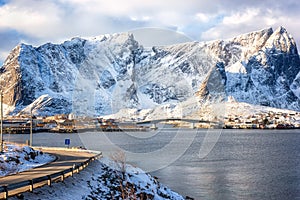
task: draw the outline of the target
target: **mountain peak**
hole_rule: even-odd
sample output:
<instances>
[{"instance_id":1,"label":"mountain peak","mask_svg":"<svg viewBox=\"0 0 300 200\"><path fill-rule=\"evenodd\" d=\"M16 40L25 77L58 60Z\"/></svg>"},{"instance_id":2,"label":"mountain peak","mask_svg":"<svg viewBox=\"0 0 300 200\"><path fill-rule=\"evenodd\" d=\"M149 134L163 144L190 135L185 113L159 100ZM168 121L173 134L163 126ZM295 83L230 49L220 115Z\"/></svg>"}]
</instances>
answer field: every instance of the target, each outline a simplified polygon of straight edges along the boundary
<instances>
[{"instance_id":1,"label":"mountain peak","mask_svg":"<svg viewBox=\"0 0 300 200\"><path fill-rule=\"evenodd\" d=\"M282 34L287 33L287 31L285 27L281 26L280 26L273 32L276 33Z\"/></svg>"},{"instance_id":2,"label":"mountain peak","mask_svg":"<svg viewBox=\"0 0 300 200\"><path fill-rule=\"evenodd\" d=\"M287 31L283 26L281 26L277 28L271 36L266 43L266 48L271 49L276 49L282 52L289 52L289 53L298 55L298 53L295 41L294 39Z\"/></svg>"},{"instance_id":3,"label":"mountain peak","mask_svg":"<svg viewBox=\"0 0 300 200\"><path fill-rule=\"evenodd\" d=\"M46 115L72 112L79 115L88 115L111 114L125 108L149 109L159 105L171 103L178 104L194 97L204 98L209 101L216 100L224 100L226 96L232 96L236 101L257 104L264 104L269 103L270 106L300 110L299 90L300 86L299 76L300 61L293 38L287 33L285 28L280 27L274 31L270 28L238 36L232 39L203 43L189 43L145 49L136 41L132 33L119 33L88 38L74 38L61 44L45 44L38 47L33 47L25 44L15 48L9 56L0 73L0 81L2 88L7 89L4 102L13 108L15 113L30 105L41 115Z\"/></svg>"}]
</instances>

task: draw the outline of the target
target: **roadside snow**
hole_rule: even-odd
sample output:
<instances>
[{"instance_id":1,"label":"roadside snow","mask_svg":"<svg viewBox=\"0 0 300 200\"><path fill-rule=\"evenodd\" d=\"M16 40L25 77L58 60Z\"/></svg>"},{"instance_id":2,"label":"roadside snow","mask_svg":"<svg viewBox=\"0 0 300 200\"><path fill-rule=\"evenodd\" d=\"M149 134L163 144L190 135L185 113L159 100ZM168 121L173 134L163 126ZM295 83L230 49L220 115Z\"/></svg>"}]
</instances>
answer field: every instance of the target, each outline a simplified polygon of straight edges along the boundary
<instances>
[{"instance_id":1,"label":"roadside snow","mask_svg":"<svg viewBox=\"0 0 300 200\"><path fill-rule=\"evenodd\" d=\"M43 165L52 161L55 160L55 156L48 154L44 153L41 151L35 150L28 146L21 146L13 144L5 144L4 147L4 151L0 156L0 177L8 175L17 173L33 168Z\"/></svg>"},{"instance_id":2,"label":"roadside snow","mask_svg":"<svg viewBox=\"0 0 300 200\"><path fill-rule=\"evenodd\" d=\"M46 186L36 189L31 193L29 192L22 194L22 198L31 200L38 199L48 200L57 199L83 199L87 200L96 199L122 199L122 194L125 199L148 199L161 200L165 199L182 200L185 198L163 185L156 179L152 177L139 168L126 164L125 173L119 168L121 166L115 162L106 158L101 158L101 159L93 162L84 170L72 177L67 178L64 182L54 183L50 186ZM11 199L18 199L16 196Z\"/></svg>"}]
</instances>

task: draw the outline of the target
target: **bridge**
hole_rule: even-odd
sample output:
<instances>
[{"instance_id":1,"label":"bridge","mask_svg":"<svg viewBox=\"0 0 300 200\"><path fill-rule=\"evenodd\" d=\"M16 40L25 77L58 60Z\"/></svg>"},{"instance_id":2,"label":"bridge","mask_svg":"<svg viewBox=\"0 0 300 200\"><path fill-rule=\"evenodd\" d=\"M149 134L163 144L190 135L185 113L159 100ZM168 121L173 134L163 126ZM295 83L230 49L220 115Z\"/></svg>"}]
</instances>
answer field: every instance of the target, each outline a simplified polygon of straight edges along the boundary
<instances>
[{"instance_id":1,"label":"bridge","mask_svg":"<svg viewBox=\"0 0 300 200\"><path fill-rule=\"evenodd\" d=\"M163 118L161 119L146 120L142 121L136 122L137 125L150 124L151 124L151 128L155 129L158 127L156 126L158 123L165 122L180 121L187 122L191 123L191 128L195 128L195 124L200 123L204 123L218 125L221 123L218 121L214 121L202 120L196 119L178 118Z\"/></svg>"}]
</instances>

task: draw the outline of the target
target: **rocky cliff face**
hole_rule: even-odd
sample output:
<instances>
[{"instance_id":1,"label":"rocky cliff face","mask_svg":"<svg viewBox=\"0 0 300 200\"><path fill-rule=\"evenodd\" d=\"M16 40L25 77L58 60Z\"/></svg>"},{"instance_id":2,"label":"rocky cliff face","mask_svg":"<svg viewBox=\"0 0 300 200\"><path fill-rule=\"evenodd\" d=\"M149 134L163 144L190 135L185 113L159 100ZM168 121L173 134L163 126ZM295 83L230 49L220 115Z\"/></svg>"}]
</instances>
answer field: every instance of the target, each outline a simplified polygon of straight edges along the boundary
<instances>
[{"instance_id":1,"label":"rocky cliff face","mask_svg":"<svg viewBox=\"0 0 300 200\"><path fill-rule=\"evenodd\" d=\"M34 112L41 115L49 115L61 113L71 113L87 115L109 114L117 112L124 108L133 108L144 109L167 103L177 104L195 96L201 100L209 101L216 100L226 101L228 96L232 96L238 101L289 109L300 110L300 61L295 42L282 26L274 31L269 29L242 35L229 40L220 40L209 42L194 42L161 47L144 48L134 39L133 35L125 33L101 36L89 39L75 38L62 44L46 44L38 47L22 44L13 49L0 70L0 78L1 88L4 92L4 103L13 107L12 113L16 113L23 109L33 108Z\"/></svg>"},{"instance_id":2,"label":"rocky cliff face","mask_svg":"<svg viewBox=\"0 0 300 200\"><path fill-rule=\"evenodd\" d=\"M225 86L226 96L232 96L238 101L280 108L286 108L299 110L299 93L297 88L299 88L299 70L300 72L299 57L295 42L291 36L286 31L282 26L273 32L272 29L265 30L240 36L228 41L217 41L213 46L214 51L218 56L219 60L219 64L224 65L226 75L223 79L226 81ZM220 72L222 75L222 68Z\"/></svg>"}]
</instances>

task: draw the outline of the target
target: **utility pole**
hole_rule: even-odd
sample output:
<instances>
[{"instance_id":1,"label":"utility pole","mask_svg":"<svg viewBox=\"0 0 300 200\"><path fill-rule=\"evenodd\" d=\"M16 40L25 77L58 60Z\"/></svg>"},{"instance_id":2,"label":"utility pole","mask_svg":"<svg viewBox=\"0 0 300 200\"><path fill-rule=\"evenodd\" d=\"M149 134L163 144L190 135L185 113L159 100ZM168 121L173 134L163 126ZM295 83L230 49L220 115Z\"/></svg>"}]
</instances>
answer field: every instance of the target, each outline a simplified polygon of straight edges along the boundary
<instances>
[{"instance_id":1,"label":"utility pole","mask_svg":"<svg viewBox=\"0 0 300 200\"><path fill-rule=\"evenodd\" d=\"M32 112L32 107L30 110L30 144L28 145L32 146L33 142L32 139L33 141L33 135L32 137L33 133L32 131L33 127L33 123Z\"/></svg>"},{"instance_id":2,"label":"utility pole","mask_svg":"<svg viewBox=\"0 0 300 200\"><path fill-rule=\"evenodd\" d=\"M0 148L2 154L3 152L3 93L1 89L0 94L0 98L1 104L0 104L1 106L0 111L1 109L0 113L1 111L1 125L0 129L1 135L1 150Z\"/></svg>"}]
</instances>

